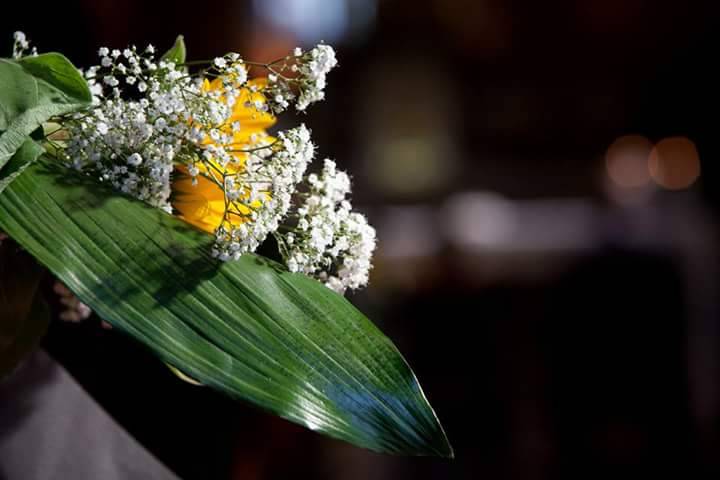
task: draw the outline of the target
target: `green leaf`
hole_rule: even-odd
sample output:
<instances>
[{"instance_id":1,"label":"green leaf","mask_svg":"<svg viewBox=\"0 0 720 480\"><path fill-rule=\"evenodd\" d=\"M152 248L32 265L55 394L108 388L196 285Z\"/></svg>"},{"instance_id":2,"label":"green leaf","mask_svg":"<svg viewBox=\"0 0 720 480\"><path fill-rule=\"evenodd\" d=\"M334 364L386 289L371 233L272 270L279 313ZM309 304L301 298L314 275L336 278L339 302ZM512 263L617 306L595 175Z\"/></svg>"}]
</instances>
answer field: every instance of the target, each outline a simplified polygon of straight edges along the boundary
<instances>
[{"instance_id":1,"label":"green leaf","mask_svg":"<svg viewBox=\"0 0 720 480\"><path fill-rule=\"evenodd\" d=\"M44 264L84 302L115 327L130 334L189 377L314 430L373 450L398 454L452 456L452 450L411 369L391 341L345 299L319 283L300 274L291 274L263 257L247 255L237 262L218 263L208 253L213 238L158 210L90 185L70 182L71 173L50 168L43 159L31 166L0 195L0 227Z\"/></svg>"},{"instance_id":2,"label":"green leaf","mask_svg":"<svg viewBox=\"0 0 720 480\"><path fill-rule=\"evenodd\" d=\"M30 134L38 128L51 117L71 112L87 106L91 101L91 95L87 83L79 72L67 58L57 53L49 53L31 57L26 57L20 60L0 59L0 132L0 170L14 156L16 152L25 142Z\"/></svg>"},{"instance_id":3,"label":"green leaf","mask_svg":"<svg viewBox=\"0 0 720 480\"><path fill-rule=\"evenodd\" d=\"M43 270L30 256L18 249L14 242L4 241L0 246L0 379L12 372L30 352L34 350L47 329L49 322L49 310L37 291Z\"/></svg>"},{"instance_id":4,"label":"green leaf","mask_svg":"<svg viewBox=\"0 0 720 480\"><path fill-rule=\"evenodd\" d=\"M43 81L52 87L64 97L68 103L76 103L87 104L91 102L92 96L87 83L79 71L66 57L58 53L52 52L35 56L30 56L22 58L18 62L23 68L27 72L39 81Z\"/></svg>"},{"instance_id":5,"label":"green leaf","mask_svg":"<svg viewBox=\"0 0 720 480\"><path fill-rule=\"evenodd\" d=\"M8 162L0 172L0 193L15 179L33 162L45 151L40 145L31 139L27 139Z\"/></svg>"},{"instance_id":6,"label":"green leaf","mask_svg":"<svg viewBox=\"0 0 720 480\"><path fill-rule=\"evenodd\" d=\"M171 48L166 52L162 55L161 60L169 61L173 62L177 65L185 63L186 59L186 48L183 35L178 35L172 48Z\"/></svg>"}]
</instances>

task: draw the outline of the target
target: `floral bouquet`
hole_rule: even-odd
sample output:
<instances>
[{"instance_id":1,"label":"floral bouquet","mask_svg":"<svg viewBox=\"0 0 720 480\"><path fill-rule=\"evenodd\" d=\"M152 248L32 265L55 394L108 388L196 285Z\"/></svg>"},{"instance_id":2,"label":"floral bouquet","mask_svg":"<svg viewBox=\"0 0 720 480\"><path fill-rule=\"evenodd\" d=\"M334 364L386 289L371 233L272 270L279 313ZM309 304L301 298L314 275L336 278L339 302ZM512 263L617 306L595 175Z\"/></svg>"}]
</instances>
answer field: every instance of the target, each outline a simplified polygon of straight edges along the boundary
<instances>
[{"instance_id":1,"label":"floral bouquet","mask_svg":"<svg viewBox=\"0 0 720 480\"><path fill-rule=\"evenodd\" d=\"M0 59L0 229L36 260L22 263L18 249L2 245L2 332L2 372L7 373L37 341L49 316L40 294L19 295L21 284L36 293L41 264L59 279L67 318L78 319L94 311L101 319L144 344L182 378L217 389L311 429L375 451L399 454L452 456L452 450L411 369L391 342L342 296L347 289L358 289L367 284L376 232L349 202L351 179L329 158L316 163L310 129L303 126L272 132L276 117L291 108L301 112L323 98L327 74L337 65L334 49L323 43L306 52L298 48L285 57L266 63L251 62L232 52L207 61L187 61L182 37L162 56L152 48L98 49L99 65L80 71L59 53L37 54L20 31L16 33L12 59ZM260 247L270 258L255 253Z\"/></svg>"}]
</instances>

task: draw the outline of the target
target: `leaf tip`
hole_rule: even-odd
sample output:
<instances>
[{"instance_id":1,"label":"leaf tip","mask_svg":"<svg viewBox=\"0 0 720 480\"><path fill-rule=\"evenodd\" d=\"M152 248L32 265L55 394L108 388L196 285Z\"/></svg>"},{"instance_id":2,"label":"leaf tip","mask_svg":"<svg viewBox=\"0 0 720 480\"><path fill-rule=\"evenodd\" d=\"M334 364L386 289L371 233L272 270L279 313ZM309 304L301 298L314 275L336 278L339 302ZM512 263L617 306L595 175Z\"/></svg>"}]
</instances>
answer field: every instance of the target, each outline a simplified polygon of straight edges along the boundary
<instances>
[{"instance_id":1,"label":"leaf tip","mask_svg":"<svg viewBox=\"0 0 720 480\"><path fill-rule=\"evenodd\" d=\"M432 455L440 458L453 459L455 458L455 452L439 420L435 414L434 416L436 425L436 431L433 439L433 443L430 447L432 450Z\"/></svg>"},{"instance_id":2,"label":"leaf tip","mask_svg":"<svg viewBox=\"0 0 720 480\"><path fill-rule=\"evenodd\" d=\"M166 60L171 61L177 64L185 63L186 59L186 48L184 40L184 36L181 34L177 36L175 41L172 47L166 52L162 55L161 60Z\"/></svg>"},{"instance_id":3,"label":"leaf tip","mask_svg":"<svg viewBox=\"0 0 720 480\"><path fill-rule=\"evenodd\" d=\"M442 438L442 442L443 442L438 451L438 456L448 459L453 460L455 459L455 454L454 450L443 430Z\"/></svg>"}]
</instances>

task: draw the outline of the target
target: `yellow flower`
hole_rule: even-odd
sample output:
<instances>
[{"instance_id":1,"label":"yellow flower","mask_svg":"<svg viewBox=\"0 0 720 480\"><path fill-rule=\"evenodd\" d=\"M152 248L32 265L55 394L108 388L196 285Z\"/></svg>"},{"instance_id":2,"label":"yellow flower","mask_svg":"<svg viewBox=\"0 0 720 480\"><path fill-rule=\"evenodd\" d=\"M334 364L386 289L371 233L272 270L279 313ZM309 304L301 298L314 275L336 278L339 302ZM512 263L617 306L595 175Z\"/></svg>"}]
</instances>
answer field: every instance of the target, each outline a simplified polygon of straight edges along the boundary
<instances>
[{"instance_id":1,"label":"yellow flower","mask_svg":"<svg viewBox=\"0 0 720 480\"><path fill-rule=\"evenodd\" d=\"M180 166L175 171L179 170L178 174L172 185L172 193L171 202L179 217L199 229L212 233L221 225L225 217L225 198L223 188L201 174L197 176L197 183L193 184L192 178L188 175L184 166Z\"/></svg>"},{"instance_id":2,"label":"yellow flower","mask_svg":"<svg viewBox=\"0 0 720 480\"><path fill-rule=\"evenodd\" d=\"M185 166L178 166L176 170L177 174L172 184L172 204L180 218L200 229L212 233L226 220L226 199L224 189L214 181L207 177L208 168L199 163L200 175L197 175L195 185ZM277 121L271 114L259 111L253 106L254 102L265 102L265 97L260 91L266 84L266 79L249 80L248 86L243 87L234 105L232 114L226 123L219 128L224 133L230 133L234 122L240 122L240 130L233 134L233 145L222 145L231 151L234 146L239 150L246 150L262 142L272 141L265 131ZM242 173L248 153L237 151L232 154L238 162L222 167L216 163L212 165L227 174ZM222 79L217 78L211 82L204 80L203 91L216 91L223 88ZM234 202L231 207L236 213L249 214L250 210L241 203L241 197L239 202ZM232 223L236 226L246 220L242 215L232 216ZM208 135L202 144L211 145L215 143ZM223 183L220 177L218 182Z\"/></svg>"}]
</instances>

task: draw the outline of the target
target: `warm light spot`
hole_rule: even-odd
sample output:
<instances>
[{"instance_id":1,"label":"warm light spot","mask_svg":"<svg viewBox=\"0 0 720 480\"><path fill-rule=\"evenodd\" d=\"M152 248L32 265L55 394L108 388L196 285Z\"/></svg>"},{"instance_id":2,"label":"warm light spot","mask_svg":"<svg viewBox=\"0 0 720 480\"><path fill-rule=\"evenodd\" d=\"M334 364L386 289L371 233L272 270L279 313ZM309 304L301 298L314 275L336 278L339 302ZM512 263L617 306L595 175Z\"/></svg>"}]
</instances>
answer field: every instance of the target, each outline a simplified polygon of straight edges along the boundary
<instances>
[{"instance_id":1,"label":"warm light spot","mask_svg":"<svg viewBox=\"0 0 720 480\"><path fill-rule=\"evenodd\" d=\"M700 164L698 152L693 142L686 137L673 137L664 139L653 148L649 158L649 166L650 174L656 183L665 188L675 190L687 188L695 182L700 174Z\"/></svg>"},{"instance_id":2,"label":"warm light spot","mask_svg":"<svg viewBox=\"0 0 720 480\"><path fill-rule=\"evenodd\" d=\"M638 135L629 135L618 138L607 150L605 160L608 175L613 182L619 186L629 188L646 186L650 180L647 162L652 148L652 143L645 137Z\"/></svg>"}]
</instances>

